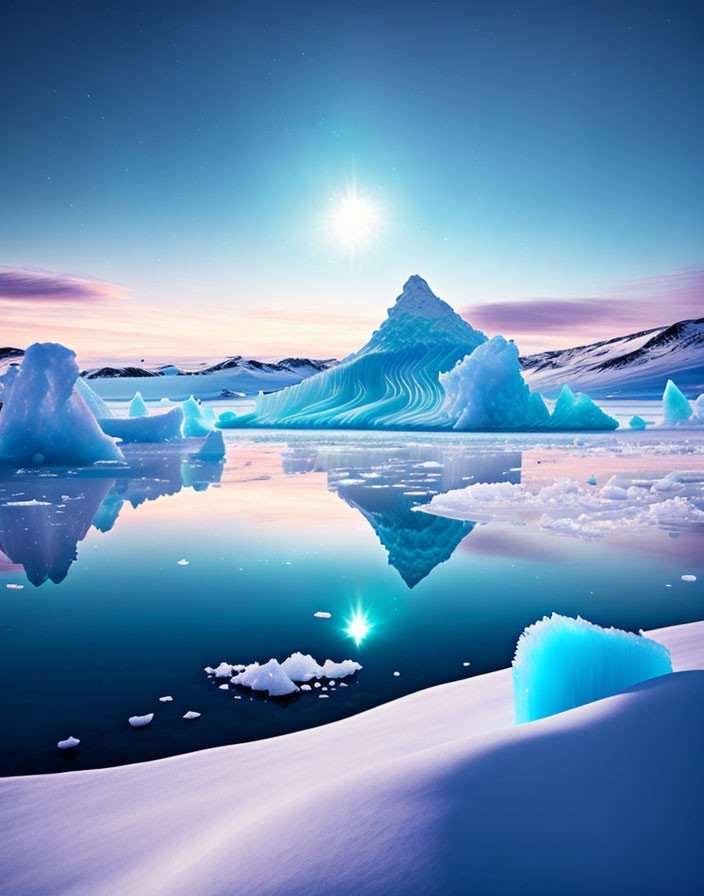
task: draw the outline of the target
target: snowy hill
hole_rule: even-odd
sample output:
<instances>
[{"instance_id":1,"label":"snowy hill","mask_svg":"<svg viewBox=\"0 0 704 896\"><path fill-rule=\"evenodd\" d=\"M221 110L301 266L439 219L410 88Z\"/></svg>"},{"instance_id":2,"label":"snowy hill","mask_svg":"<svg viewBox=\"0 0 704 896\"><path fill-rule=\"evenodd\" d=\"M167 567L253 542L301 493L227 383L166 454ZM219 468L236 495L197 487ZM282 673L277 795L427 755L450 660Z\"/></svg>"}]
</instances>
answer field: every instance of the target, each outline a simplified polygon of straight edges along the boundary
<instances>
[{"instance_id":1,"label":"snowy hill","mask_svg":"<svg viewBox=\"0 0 704 896\"><path fill-rule=\"evenodd\" d=\"M526 380L532 388L549 395L557 392L563 383L568 383L572 389L586 392L593 397L627 397L647 399L661 397L668 378L672 378L685 393L694 398L704 390L704 318L681 321L670 326L651 329L584 346L532 355L521 358Z\"/></svg>"}]
</instances>

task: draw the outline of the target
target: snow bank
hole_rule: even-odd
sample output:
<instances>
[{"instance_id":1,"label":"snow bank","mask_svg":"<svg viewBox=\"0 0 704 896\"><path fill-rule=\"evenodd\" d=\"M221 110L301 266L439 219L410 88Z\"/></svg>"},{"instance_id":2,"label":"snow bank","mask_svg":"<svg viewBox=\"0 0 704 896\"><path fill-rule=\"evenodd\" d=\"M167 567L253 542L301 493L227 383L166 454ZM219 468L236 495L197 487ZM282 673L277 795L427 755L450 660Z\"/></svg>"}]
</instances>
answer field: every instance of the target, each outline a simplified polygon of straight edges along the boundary
<instances>
[{"instance_id":1,"label":"snow bank","mask_svg":"<svg viewBox=\"0 0 704 896\"><path fill-rule=\"evenodd\" d=\"M612 695L640 682L672 671L670 654L666 647L645 637L613 628L605 629L578 617L574 619L553 613L525 629L518 641L512 668L516 723L522 723L544 718Z\"/></svg>"},{"instance_id":2,"label":"snow bank","mask_svg":"<svg viewBox=\"0 0 704 896\"><path fill-rule=\"evenodd\" d=\"M122 896L126 893L224 896L235 890L265 896L302 892L309 896L348 896L536 893L617 896L628 892L698 894L704 870L701 836L704 672L681 673L652 679L622 694L526 725L512 727L513 699L510 669L427 689L335 723L268 740L201 751L160 761L86 772L10 778L0 780L0 826L4 846L2 892L14 896L70 892L78 896ZM701 668L704 663L704 622L650 633L671 648L674 668ZM300 819L325 819L312 828Z\"/></svg>"},{"instance_id":3,"label":"snow bank","mask_svg":"<svg viewBox=\"0 0 704 896\"><path fill-rule=\"evenodd\" d=\"M28 465L50 464L65 465L90 465L98 461L125 459L114 441L102 431L85 400L75 386L79 373L74 352L59 344L49 343L35 343L27 349L21 366L0 413L0 463Z\"/></svg>"},{"instance_id":4,"label":"snow bank","mask_svg":"<svg viewBox=\"0 0 704 896\"><path fill-rule=\"evenodd\" d=\"M98 422L105 433L128 443L154 443L167 441L180 438L183 421L183 411L177 407L168 411L150 416L140 416L100 418Z\"/></svg>"}]
</instances>

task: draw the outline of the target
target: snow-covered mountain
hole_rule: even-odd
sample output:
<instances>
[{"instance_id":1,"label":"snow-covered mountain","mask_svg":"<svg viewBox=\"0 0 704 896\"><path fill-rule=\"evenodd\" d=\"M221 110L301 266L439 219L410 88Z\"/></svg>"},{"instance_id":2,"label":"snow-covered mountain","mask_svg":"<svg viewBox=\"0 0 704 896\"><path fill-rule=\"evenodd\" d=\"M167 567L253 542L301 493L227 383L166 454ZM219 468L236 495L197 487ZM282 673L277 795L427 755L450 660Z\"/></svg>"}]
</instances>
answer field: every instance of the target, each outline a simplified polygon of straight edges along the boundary
<instances>
[{"instance_id":1,"label":"snow-covered mountain","mask_svg":"<svg viewBox=\"0 0 704 896\"><path fill-rule=\"evenodd\" d=\"M593 397L629 397L647 399L661 397L668 378L672 378L687 395L695 396L704 391L704 318L681 321L666 327L659 327L579 347L536 354L521 358L525 378L531 388L548 395L558 392L562 384L567 383L574 390L584 391Z\"/></svg>"}]
</instances>

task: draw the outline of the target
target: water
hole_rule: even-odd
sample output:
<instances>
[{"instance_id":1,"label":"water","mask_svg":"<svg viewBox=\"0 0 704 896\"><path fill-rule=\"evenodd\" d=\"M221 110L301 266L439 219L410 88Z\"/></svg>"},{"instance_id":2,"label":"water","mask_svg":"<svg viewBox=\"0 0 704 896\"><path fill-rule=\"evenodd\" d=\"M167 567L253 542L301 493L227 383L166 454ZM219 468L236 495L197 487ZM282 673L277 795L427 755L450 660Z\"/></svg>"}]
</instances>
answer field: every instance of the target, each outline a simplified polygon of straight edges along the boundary
<instances>
[{"instance_id":1,"label":"water","mask_svg":"<svg viewBox=\"0 0 704 896\"><path fill-rule=\"evenodd\" d=\"M593 472L603 483L612 472L704 470L704 438L663 438L654 433L555 437L325 433L320 434L229 432L226 463L201 465L187 459L194 443L126 449L130 468L14 474L0 478L0 608L3 774L41 773L133 762L284 733L329 722L423 688L508 666L521 629L546 613L580 614L597 623L639 630L704 618L702 530L655 529L588 541L546 533L533 524L475 523L432 516L411 510L435 494L479 481L548 482L564 474L583 482ZM234 689L222 691L204 675L203 666L284 658L298 649L320 660L354 658L364 665L362 672L321 700L315 691L281 703ZM362 614L371 628L358 644L349 632L349 621ZM70 756L56 750L55 743L71 734L81 739L80 749ZM147 729L131 730L127 717L154 711L157 716ZM181 719L187 709L203 713L196 722ZM694 584L680 580L685 573L698 575Z\"/></svg>"}]
</instances>

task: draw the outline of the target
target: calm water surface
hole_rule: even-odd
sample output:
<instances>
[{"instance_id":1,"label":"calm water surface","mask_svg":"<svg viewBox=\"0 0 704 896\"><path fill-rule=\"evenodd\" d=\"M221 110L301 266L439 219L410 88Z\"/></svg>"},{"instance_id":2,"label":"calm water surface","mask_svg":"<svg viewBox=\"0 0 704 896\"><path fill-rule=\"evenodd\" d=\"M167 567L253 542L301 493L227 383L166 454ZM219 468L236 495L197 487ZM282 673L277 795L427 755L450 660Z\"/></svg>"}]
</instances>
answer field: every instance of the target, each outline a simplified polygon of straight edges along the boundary
<instances>
[{"instance_id":1,"label":"calm water surface","mask_svg":"<svg viewBox=\"0 0 704 896\"><path fill-rule=\"evenodd\" d=\"M129 468L0 475L0 610L3 774L38 773L121 764L275 735L330 722L422 688L508 666L521 629L551 611L582 615L596 623L640 630L704 618L704 552L701 532L659 530L587 541L542 532L536 525L476 524L413 511L436 493L478 482L548 482L564 474L583 482L592 472L604 483L613 472L703 468L702 446L695 439L638 455L630 435L571 438L324 434L230 432L226 463L200 465L187 458L194 444L127 449ZM357 658L364 670L321 700L315 691L281 703L235 689L221 690L202 672L205 665L282 659L297 649L323 659ZM365 615L371 629L358 644L347 627L355 613ZM71 734L81 739L80 749L70 757L56 750L55 743ZM128 716L156 712L149 728L131 730ZM181 719L188 709L203 714L196 722ZM681 582L684 572L699 576L696 584Z\"/></svg>"}]
</instances>

